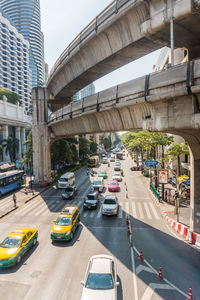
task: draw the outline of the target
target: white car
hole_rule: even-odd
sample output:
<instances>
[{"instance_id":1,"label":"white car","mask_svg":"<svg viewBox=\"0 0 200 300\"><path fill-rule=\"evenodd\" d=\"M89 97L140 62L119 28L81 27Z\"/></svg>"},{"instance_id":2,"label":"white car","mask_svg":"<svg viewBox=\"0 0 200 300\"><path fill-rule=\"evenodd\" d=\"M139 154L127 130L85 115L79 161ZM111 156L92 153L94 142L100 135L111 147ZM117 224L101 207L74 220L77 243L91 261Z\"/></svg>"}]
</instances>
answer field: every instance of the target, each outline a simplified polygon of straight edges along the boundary
<instances>
[{"instance_id":1,"label":"white car","mask_svg":"<svg viewBox=\"0 0 200 300\"><path fill-rule=\"evenodd\" d=\"M88 264L86 273L84 281L81 281L81 283L84 287L83 288L81 300L117 300L117 286L119 286L119 282L117 282L117 272L115 263L113 257L108 255L101 254L97 255L91 257Z\"/></svg>"},{"instance_id":2,"label":"white car","mask_svg":"<svg viewBox=\"0 0 200 300\"><path fill-rule=\"evenodd\" d=\"M116 196L108 195L107 195L104 200L104 201L102 205L102 215L116 215L117 217L119 207L118 198Z\"/></svg>"},{"instance_id":3,"label":"white car","mask_svg":"<svg viewBox=\"0 0 200 300\"><path fill-rule=\"evenodd\" d=\"M108 158L106 157L104 157L102 161L103 164L107 164L108 162Z\"/></svg>"},{"instance_id":4,"label":"white car","mask_svg":"<svg viewBox=\"0 0 200 300\"><path fill-rule=\"evenodd\" d=\"M122 181L122 177L121 177L120 173L115 173L112 177L113 180Z\"/></svg>"}]
</instances>

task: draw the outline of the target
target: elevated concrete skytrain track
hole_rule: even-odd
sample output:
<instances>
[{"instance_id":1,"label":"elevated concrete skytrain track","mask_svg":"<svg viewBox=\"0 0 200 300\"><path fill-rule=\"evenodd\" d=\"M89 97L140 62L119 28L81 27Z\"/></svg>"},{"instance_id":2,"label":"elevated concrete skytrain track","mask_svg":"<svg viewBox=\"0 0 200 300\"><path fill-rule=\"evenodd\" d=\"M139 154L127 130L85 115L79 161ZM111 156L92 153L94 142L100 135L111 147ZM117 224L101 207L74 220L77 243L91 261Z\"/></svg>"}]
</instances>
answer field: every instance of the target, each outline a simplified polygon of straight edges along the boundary
<instances>
[{"instance_id":1,"label":"elevated concrete skytrain track","mask_svg":"<svg viewBox=\"0 0 200 300\"><path fill-rule=\"evenodd\" d=\"M70 102L73 95L79 90L90 83L116 69L151 52L164 46L170 46L170 19L174 19L174 45L179 48L184 47L188 49L190 59L198 58L200 51L200 19L200 0L153 0L149 1L143 0L115 0L102 12L85 28L80 33L64 51L57 60L51 72L47 82L47 87L51 95L50 102L51 108L55 110Z\"/></svg>"}]
</instances>

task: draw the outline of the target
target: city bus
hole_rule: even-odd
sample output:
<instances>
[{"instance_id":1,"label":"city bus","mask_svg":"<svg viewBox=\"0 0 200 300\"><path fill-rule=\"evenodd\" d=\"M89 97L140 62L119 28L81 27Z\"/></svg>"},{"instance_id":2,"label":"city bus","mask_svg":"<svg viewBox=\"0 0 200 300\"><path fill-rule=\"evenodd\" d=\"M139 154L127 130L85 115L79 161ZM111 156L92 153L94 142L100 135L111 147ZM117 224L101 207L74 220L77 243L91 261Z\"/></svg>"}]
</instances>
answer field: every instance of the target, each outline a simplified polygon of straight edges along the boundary
<instances>
[{"instance_id":1,"label":"city bus","mask_svg":"<svg viewBox=\"0 0 200 300\"><path fill-rule=\"evenodd\" d=\"M91 156L93 157L89 157L88 160L88 167L94 167L98 165L99 161L99 156Z\"/></svg>"},{"instance_id":2,"label":"city bus","mask_svg":"<svg viewBox=\"0 0 200 300\"><path fill-rule=\"evenodd\" d=\"M17 189L21 187L24 183L24 171L12 170L13 171L8 171L4 173L0 173L0 197L4 194Z\"/></svg>"},{"instance_id":3,"label":"city bus","mask_svg":"<svg viewBox=\"0 0 200 300\"><path fill-rule=\"evenodd\" d=\"M117 152L116 155L116 159L118 159L122 160L123 158L123 153L121 152Z\"/></svg>"}]
</instances>

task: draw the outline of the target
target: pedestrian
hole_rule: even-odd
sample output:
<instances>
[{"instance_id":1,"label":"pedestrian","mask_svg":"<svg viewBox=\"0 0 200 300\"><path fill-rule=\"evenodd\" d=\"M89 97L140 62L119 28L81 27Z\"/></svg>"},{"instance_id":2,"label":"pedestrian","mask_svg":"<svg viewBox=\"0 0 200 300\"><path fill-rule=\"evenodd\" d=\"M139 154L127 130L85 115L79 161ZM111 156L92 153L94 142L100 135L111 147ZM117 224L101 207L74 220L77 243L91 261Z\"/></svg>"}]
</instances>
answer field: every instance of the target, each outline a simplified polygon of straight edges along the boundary
<instances>
[{"instance_id":1,"label":"pedestrian","mask_svg":"<svg viewBox=\"0 0 200 300\"><path fill-rule=\"evenodd\" d=\"M16 194L14 192L13 197L14 207L16 207Z\"/></svg>"},{"instance_id":2,"label":"pedestrian","mask_svg":"<svg viewBox=\"0 0 200 300\"><path fill-rule=\"evenodd\" d=\"M121 173L122 178L123 176L123 169L121 169L121 172L120 170Z\"/></svg>"},{"instance_id":3,"label":"pedestrian","mask_svg":"<svg viewBox=\"0 0 200 300\"><path fill-rule=\"evenodd\" d=\"M110 167L110 162L108 162L108 167Z\"/></svg>"}]
</instances>

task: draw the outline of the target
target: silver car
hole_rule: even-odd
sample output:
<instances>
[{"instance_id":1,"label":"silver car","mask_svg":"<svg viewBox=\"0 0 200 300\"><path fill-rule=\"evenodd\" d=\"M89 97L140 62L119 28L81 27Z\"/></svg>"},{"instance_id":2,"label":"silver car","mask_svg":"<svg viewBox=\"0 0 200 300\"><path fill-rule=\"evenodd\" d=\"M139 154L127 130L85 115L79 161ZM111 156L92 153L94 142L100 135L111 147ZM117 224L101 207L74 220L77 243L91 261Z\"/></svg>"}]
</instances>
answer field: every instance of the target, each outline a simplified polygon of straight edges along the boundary
<instances>
[{"instance_id":1,"label":"silver car","mask_svg":"<svg viewBox=\"0 0 200 300\"><path fill-rule=\"evenodd\" d=\"M119 206L118 199L116 196L108 195L107 195L104 200L102 207L102 215L116 215L118 214L118 210Z\"/></svg>"},{"instance_id":2,"label":"silver car","mask_svg":"<svg viewBox=\"0 0 200 300\"><path fill-rule=\"evenodd\" d=\"M105 254L96 255L91 257L88 264L84 281L81 281L83 288L81 300L104 300L102 299L111 300L117 300L117 286L119 286L119 282L117 282L117 274L116 265L113 257Z\"/></svg>"}]
</instances>

